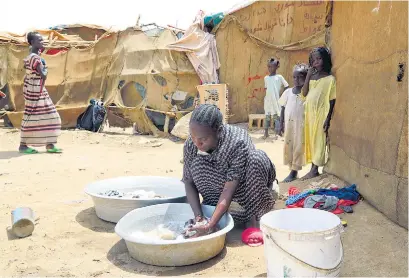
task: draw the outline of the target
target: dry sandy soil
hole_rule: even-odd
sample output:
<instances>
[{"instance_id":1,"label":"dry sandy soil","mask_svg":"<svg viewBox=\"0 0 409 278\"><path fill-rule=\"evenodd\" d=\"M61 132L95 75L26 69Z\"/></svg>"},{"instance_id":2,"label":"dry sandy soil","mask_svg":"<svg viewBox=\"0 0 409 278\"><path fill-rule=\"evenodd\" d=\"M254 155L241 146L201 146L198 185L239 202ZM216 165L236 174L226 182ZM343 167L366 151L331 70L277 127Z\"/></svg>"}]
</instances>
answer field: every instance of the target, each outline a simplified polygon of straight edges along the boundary
<instances>
[{"instance_id":1,"label":"dry sandy soil","mask_svg":"<svg viewBox=\"0 0 409 278\"><path fill-rule=\"evenodd\" d=\"M92 201L83 191L86 184L96 180L129 175L156 175L181 177L182 166L180 162L182 155L182 144L163 139L112 133L96 134L79 131L63 131L59 144L66 153L59 155L52 155L44 153L36 155L20 155L16 150L19 140L19 134L17 130L0 129L0 181L2 196L0 211L0 221L4 229L0 236L0 272L2 276L85 276L89 277L110 276L133 276L137 275L154 276L234 276L263 277L267 275L263 247L251 248L242 244L240 240L240 230L235 230L228 235L227 246L219 256L205 263L186 267L174 268L164 268L148 266L133 260L128 254L125 244L114 232L114 224L104 222L96 217ZM408 276L407 231L391 222L364 201L354 207L354 214L341 216L348 221L348 227L343 235L343 240L345 251L345 262L341 276ZM7 229L10 225L10 210L20 206L30 206L39 218L32 237L17 240ZM279 179L283 179L289 171L282 164L282 151L283 141L267 142L257 139L260 135L254 134L257 147L265 150L276 165ZM343 185L339 180L329 177L333 182ZM283 207L283 202L278 202L277 207ZM301 187L307 184L293 183ZM281 190L285 191L286 187L281 186Z\"/></svg>"}]
</instances>

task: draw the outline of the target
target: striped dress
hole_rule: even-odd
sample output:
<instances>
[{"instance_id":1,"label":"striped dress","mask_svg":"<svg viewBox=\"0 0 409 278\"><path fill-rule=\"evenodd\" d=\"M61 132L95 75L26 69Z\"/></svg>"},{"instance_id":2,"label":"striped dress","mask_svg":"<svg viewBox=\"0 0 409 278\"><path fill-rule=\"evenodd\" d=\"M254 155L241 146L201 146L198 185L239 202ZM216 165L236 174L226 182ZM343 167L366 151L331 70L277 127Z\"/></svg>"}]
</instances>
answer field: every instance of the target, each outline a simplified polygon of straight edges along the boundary
<instances>
[{"instance_id":1,"label":"striped dress","mask_svg":"<svg viewBox=\"0 0 409 278\"><path fill-rule=\"evenodd\" d=\"M275 202L272 192L272 186L276 176L275 168L265 152L260 150L256 150L247 131L241 128L228 125L224 125L221 132L217 149L210 154L199 153L191 138L186 141L184 148L184 159L183 182L192 182L203 198L203 204L207 205L216 206L218 202L225 184L228 181L238 180L239 184L233 197L233 201L240 206L231 206L229 210L236 222L241 223L248 222L254 215L258 221L263 214L267 213L272 209Z\"/></svg>"},{"instance_id":2,"label":"striped dress","mask_svg":"<svg viewBox=\"0 0 409 278\"><path fill-rule=\"evenodd\" d=\"M21 128L21 145L40 146L44 146L50 144L56 144L61 128L61 119L44 85L44 81L36 69L38 64L42 62L39 55L32 53L24 60L24 66L26 70L26 74L24 80L24 85L23 90L25 101L25 108Z\"/></svg>"}]
</instances>

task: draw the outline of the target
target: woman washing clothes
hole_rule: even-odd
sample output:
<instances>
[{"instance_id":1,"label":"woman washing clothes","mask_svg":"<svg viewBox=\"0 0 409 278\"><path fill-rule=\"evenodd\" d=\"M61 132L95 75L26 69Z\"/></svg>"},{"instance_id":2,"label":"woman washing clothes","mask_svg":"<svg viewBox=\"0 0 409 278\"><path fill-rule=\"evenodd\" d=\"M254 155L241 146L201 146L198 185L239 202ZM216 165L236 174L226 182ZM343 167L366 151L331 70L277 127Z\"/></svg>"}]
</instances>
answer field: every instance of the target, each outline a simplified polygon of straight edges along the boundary
<instances>
[{"instance_id":1,"label":"woman washing clothes","mask_svg":"<svg viewBox=\"0 0 409 278\"><path fill-rule=\"evenodd\" d=\"M260 150L256 150L247 131L238 127L223 124L223 115L215 105L204 104L195 109L192 114L189 126L190 136L184 145L184 164L183 177L188 201L193 211L195 217L194 221L199 222L203 219L203 215L198 194L202 196L204 205L216 206L214 213L207 224L192 228L198 236L209 234L215 230L220 219L228 210L233 200L243 208L238 211L229 210L236 223L246 223L251 227L258 227L261 216L270 211L275 203L272 192L273 182L276 178L275 167L265 153Z\"/></svg>"}]
</instances>

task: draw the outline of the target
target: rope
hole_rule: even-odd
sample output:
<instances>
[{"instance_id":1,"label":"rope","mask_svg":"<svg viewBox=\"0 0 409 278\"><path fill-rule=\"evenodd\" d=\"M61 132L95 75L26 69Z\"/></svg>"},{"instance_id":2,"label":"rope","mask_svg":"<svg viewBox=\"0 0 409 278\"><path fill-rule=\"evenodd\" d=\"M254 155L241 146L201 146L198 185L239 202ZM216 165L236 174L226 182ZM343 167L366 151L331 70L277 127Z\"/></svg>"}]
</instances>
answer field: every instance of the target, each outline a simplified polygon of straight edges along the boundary
<instances>
[{"instance_id":1,"label":"rope","mask_svg":"<svg viewBox=\"0 0 409 278\"><path fill-rule=\"evenodd\" d=\"M258 45L261 44L267 47L276 49L280 50L293 51L297 51L310 48L313 46L320 44L324 44L324 39L323 38L325 34L326 30L325 28L313 35L303 40L285 45L275 45L268 42L250 33L243 25L238 18L232 15L229 15L223 19L221 23L216 27L213 33L217 33L221 29L227 28L228 25L232 22L236 24L240 30L244 33Z\"/></svg>"},{"instance_id":2,"label":"rope","mask_svg":"<svg viewBox=\"0 0 409 278\"><path fill-rule=\"evenodd\" d=\"M310 270L315 271L325 272L327 273L339 270L343 262L344 256L342 240L341 242L342 256L339 263L333 268L329 269L327 269L316 267L305 262L296 257L285 250L276 242L270 234L266 234L266 237L282 252L288 255L294 262L302 265Z\"/></svg>"}]
</instances>

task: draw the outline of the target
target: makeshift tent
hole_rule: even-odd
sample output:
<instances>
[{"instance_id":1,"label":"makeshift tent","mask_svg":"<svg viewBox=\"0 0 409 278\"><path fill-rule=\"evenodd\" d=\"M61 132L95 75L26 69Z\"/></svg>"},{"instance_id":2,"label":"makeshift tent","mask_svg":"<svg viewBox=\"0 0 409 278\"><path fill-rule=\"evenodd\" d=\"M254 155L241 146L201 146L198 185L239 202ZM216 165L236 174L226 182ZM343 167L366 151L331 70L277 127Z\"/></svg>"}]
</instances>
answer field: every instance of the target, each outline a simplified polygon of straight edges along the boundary
<instances>
[{"instance_id":1,"label":"makeshift tent","mask_svg":"<svg viewBox=\"0 0 409 278\"><path fill-rule=\"evenodd\" d=\"M399 225L408 228L408 76L407 72L408 50L408 3L404 1L384 1L368 2L360 1L354 2L334 1L330 41L334 66L333 71L337 81L337 99L334 116L330 131L330 149L329 160L326 170L350 183L357 183L359 191L370 203Z\"/></svg>"},{"instance_id":2,"label":"makeshift tent","mask_svg":"<svg viewBox=\"0 0 409 278\"><path fill-rule=\"evenodd\" d=\"M85 41L76 35L63 35L54 30L40 31L52 48L62 50L53 52L52 55L42 54L49 67L49 75L46 85L50 95L57 107L61 115L64 127L75 127L77 116L85 110L91 98L101 99L107 104L116 106L115 113L128 117L130 124L135 122L141 132L148 133L159 133L144 111L146 107L159 113L174 110L185 110L189 111L193 109L193 100L197 93L196 86L200 83L194 69L184 53L167 50L165 46L177 40L176 34L167 28L157 36L148 36L138 28L130 28L121 32L107 32L100 36L97 41ZM28 54L28 46L25 42L25 36L15 36L11 34L3 34L0 38L0 88L8 85L10 107L16 111L7 115L15 127L19 127L24 107L24 98L22 94L22 82L24 77L23 60ZM186 99L176 104L172 102L172 94L184 92ZM182 116L186 113L176 113L177 118Z\"/></svg>"},{"instance_id":3,"label":"makeshift tent","mask_svg":"<svg viewBox=\"0 0 409 278\"><path fill-rule=\"evenodd\" d=\"M292 83L292 68L299 61L307 62L309 53L312 48L320 45L324 45L325 39L326 1L251 1L247 4L243 4L241 9L235 9L225 16L223 20L215 29L216 41L221 64L220 71L220 82L228 84L230 99L230 123L247 122L249 114L263 113L264 87L264 77L267 73L267 60L272 57L279 58L281 66L278 72L284 76L291 85Z\"/></svg>"},{"instance_id":4,"label":"makeshift tent","mask_svg":"<svg viewBox=\"0 0 409 278\"><path fill-rule=\"evenodd\" d=\"M220 67L220 60L217 52L216 41L214 35L204 31L204 12L200 11L197 15L193 23L186 31L183 37L176 42L168 45L168 49L185 52L196 71L202 83L218 84L219 82L217 71Z\"/></svg>"}]
</instances>

